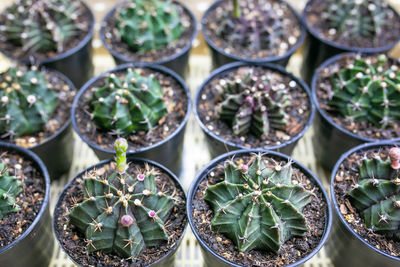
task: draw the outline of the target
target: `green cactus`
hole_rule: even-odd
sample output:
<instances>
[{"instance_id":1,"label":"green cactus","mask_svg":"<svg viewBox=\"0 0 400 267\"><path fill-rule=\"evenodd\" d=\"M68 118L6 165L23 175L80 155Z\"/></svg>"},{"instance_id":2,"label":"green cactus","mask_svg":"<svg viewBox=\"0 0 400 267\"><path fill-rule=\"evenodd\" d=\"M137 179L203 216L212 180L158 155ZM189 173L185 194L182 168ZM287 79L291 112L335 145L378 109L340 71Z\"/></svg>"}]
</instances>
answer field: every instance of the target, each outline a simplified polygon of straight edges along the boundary
<instances>
[{"instance_id":1,"label":"green cactus","mask_svg":"<svg viewBox=\"0 0 400 267\"><path fill-rule=\"evenodd\" d=\"M116 75L112 73L106 78L106 83L101 87L95 88L91 102L93 109L92 116L96 125L101 129L114 131L117 135L127 136L136 131L147 131L156 125L160 119L168 113L167 109L162 98L163 94L162 89L158 81L154 75L144 76L140 75L138 71L128 68L124 78L120 78Z\"/></svg>"},{"instance_id":2,"label":"green cactus","mask_svg":"<svg viewBox=\"0 0 400 267\"><path fill-rule=\"evenodd\" d=\"M381 158L378 154L372 158L364 157L361 163L358 167L359 171L358 181L352 190L348 192L352 203L361 214L363 216L366 227L374 232L395 238L400 239L400 179L399 170L400 148L391 148L386 159Z\"/></svg>"},{"instance_id":3,"label":"green cactus","mask_svg":"<svg viewBox=\"0 0 400 267\"><path fill-rule=\"evenodd\" d=\"M65 50L66 43L71 41L71 38L78 35L80 30L87 27L79 22L78 18L81 13L80 7L81 3L77 0L18 0L7 9L6 8L7 19L4 25L0 25L0 31L4 39L17 45L22 47L23 51L27 53L32 54L39 52L55 51L59 53Z\"/></svg>"},{"instance_id":4,"label":"green cactus","mask_svg":"<svg viewBox=\"0 0 400 267\"><path fill-rule=\"evenodd\" d=\"M21 193L22 191L21 181L17 180L14 176L10 176L7 169L6 165L4 163L0 163L0 220L7 214L12 212L16 212L20 210L20 207L16 203L16 199L17 195Z\"/></svg>"},{"instance_id":5,"label":"green cactus","mask_svg":"<svg viewBox=\"0 0 400 267\"><path fill-rule=\"evenodd\" d=\"M292 172L291 161L284 166L276 165L273 170L264 165L263 157L259 154L254 156L245 164L237 165L231 161L225 162L225 174L224 181L208 187L204 199L209 202L214 212L214 216L211 222L213 231L224 234L236 244L240 252L246 252L253 249L271 251L277 253L284 242L293 236L304 236L308 229L302 210L310 201L311 192L298 185L292 184Z\"/></svg>"},{"instance_id":6,"label":"green cactus","mask_svg":"<svg viewBox=\"0 0 400 267\"><path fill-rule=\"evenodd\" d=\"M249 73L242 79L231 80L227 79L221 79L218 89L223 92L221 94L223 100L217 107L219 119L232 125L233 135L243 135L250 132L262 140L267 138L270 128L285 130L288 123L288 114L284 111L291 103L291 98L287 89L272 90L270 82L267 77L261 77L253 76Z\"/></svg>"},{"instance_id":7,"label":"green cactus","mask_svg":"<svg viewBox=\"0 0 400 267\"><path fill-rule=\"evenodd\" d=\"M24 70L16 68L10 68L5 72L0 75L0 128L0 135L13 137L17 137L37 133L50 118L59 104L58 99L58 94L51 88L44 74L34 67L29 70Z\"/></svg>"},{"instance_id":8,"label":"green cactus","mask_svg":"<svg viewBox=\"0 0 400 267\"><path fill-rule=\"evenodd\" d=\"M173 198L157 190L155 178L158 174L156 170L146 165L144 169L139 169L135 178L126 172L127 167L126 154L128 147L127 141L122 138L118 138L115 143L117 169L108 177L99 177L95 171L87 174L84 180L84 201L75 204L69 215L70 221L81 232L85 235L89 252L100 251L116 254L120 257L134 260L145 248L159 245L169 239L164 224L175 205Z\"/></svg>"},{"instance_id":9,"label":"green cactus","mask_svg":"<svg viewBox=\"0 0 400 267\"><path fill-rule=\"evenodd\" d=\"M177 8L173 2L169 0L135 0L126 7L124 6L119 12L117 18L117 25L120 37L129 47L132 51L139 52L153 51L165 47L179 39L183 33L184 29Z\"/></svg>"},{"instance_id":10,"label":"green cactus","mask_svg":"<svg viewBox=\"0 0 400 267\"><path fill-rule=\"evenodd\" d=\"M385 55L379 55L376 59L376 63L371 62L370 58L361 57L355 59L353 65L342 68L332 75L331 79L332 91L330 92L328 104L336 111L340 113L343 117L356 121L366 121L380 128L384 128L389 127L396 123L400 120L400 72L397 66L393 65L389 68L386 67L388 59Z\"/></svg>"}]
</instances>

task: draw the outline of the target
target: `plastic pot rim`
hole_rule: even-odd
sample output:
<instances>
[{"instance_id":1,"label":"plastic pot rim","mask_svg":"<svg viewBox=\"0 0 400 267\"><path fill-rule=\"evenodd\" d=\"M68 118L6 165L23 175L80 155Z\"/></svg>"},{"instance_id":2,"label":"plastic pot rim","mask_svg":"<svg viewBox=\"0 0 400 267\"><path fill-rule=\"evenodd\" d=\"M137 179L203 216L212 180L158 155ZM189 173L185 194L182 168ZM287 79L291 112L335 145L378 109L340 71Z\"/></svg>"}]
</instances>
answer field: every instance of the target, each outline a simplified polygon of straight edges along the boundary
<instances>
[{"instance_id":1,"label":"plastic pot rim","mask_svg":"<svg viewBox=\"0 0 400 267\"><path fill-rule=\"evenodd\" d=\"M270 70L275 71L285 76L289 77L297 83L303 90L307 94L308 100L310 107L310 115L307 122L299 133L291 138L291 139L282 143L278 145L274 145L265 147L262 149L275 150L280 149L284 147L288 146L298 141L302 137L312 124L315 114L315 109L310 90L306 83L299 78L295 76L287 71L281 66L270 63L260 63L238 62L233 62L220 67L212 72L203 82L199 87L196 94L194 104L194 114L197 121L200 126L205 133L215 139L222 143L224 143L239 150L242 149L248 149L247 147L225 140L218 136L213 132L208 129L204 124L200 118L198 111L198 103L205 86L213 80L226 73L232 72L240 67L250 66L259 67L263 67Z\"/></svg>"},{"instance_id":2,"label":"plastic pot rim","mask_svg":"<svg viewBox=\"0 0 400 267\"><path fill-rule=\"evenodd\" d=\"M333 169L331 174L330 185L330 190L333 208L334 212L339 218L340 223L355 237L363 244L368 248L371 249L381 255L389 258L400 263L400 258L389 254L378 249L373 246L367 242L356 233L350 225L346 222L341 213L338 206L338 202L336 200L336 194L334 188L334 183L336 175L341 163L350 155L355 152L370 149L374 147L377 147L393 145L400 146L400 142L390 141L383 141L379 142L375 142L362 144L355 147L342 154L338 161L336 163Z\"/></svg>"},{"instance_id":3,"label":"plastic pot rim","mask_svg":"<svg viewBox=\"0 0 400 267\"><path fill-rule=\"evenodd\" d=\"M332 225L332 209L329 197L321 182L311 171L298 161L287 155L274 151L263 149L244 149L242 150L232 151L221 155L215 158L199 171L192 183L189 190L187 202L187 211L188 221L192 231L200 245L208 252L226 264L236 267L243 267L243 265L239 265L235 263L231 262L219 255L207 245L199 235L193 222L192 209L193 211L192 205L195 194L201 181L203 181L208 173L218 164L231 157L239 154L262 153L265 155L272 155L272 157L277 157L287 161L291 161L298 168L311 180L318 186L327 205L327 218L325 218L325 223L324 232L318 245L307 255L296 262L285 266L286 267L294 267L303 264L314 256L322 248L329 237Z\"/></svg>"},{"instance_id":4,"label":"plastic pot rim","mask_svg":"<svg viewBox=\"0 0 400 267\"><path fill-rule=\"evenodd\" d=\"M55 227L56 223L56 216L54 216L56 209L61 205L61 199L65 194L67 190L76 179L83 176L86 172L90 170L109 163L115 160L112 159L106 159L101 161L86 168L77 174L70 180L68 182L58 196L57 199L56 206L55 204L52 220L52 230L59 246L65 253L72 262L79 266L83 266L78 263L71 257L62 244ZM175 174L167 168L161 164L154 161L138 157L134 157L133 155L127 155L127 163L147 163L160 169L171 178L182 191L187 203L188 199L184 188L182 184ZM175 244L175 246L160 258L149 265L146 265L149 267L160 262L171 255L175 253L179 247L183 239L185 234L188 227L188 222L186 222L181 235Z\"/></svg>"},{"instance_id":5,"label":"plastic pot rim","mask_svg":"<svg viewBox=\"0 0 400 267\"><path fill-rule=\"evenodd\" d=\"M48 209L50 196L50 177L46 168L44 164L40 158L36 154L29 150L16 145L4 142L0 142L0 148L6 148L7 151L11 151L16 152L20 155L32 162L36 164L36 166L41 173L43 177L45 184L45 193L43 202L38 213L33 221L27 229L16 239L6 246L0 249L0 254L1 254L12 248L30 234L39 222L46 211Z\"/></svg>"},{"instance_id":6,"label":"plastic pot rim","mask_svg":"<svg viewBox=\"0 0 400 267\"><path fill-rule=\"evenodd\" d=\"M236 61L241 61L251 63L261 63L276 62L285 59L289 57L296 52L303 43L305 39L306 33L306 29L303 24L303 20L298 13L288 2L281 0L279 2L286 5L292 13L294 18L298 20L298 23L301 29L301 34L295 45L285 53L283 55L266 57L264 58L257 58L255 59L243 57L228 53L214 43L206 33L205 29L206 19L211 11L217 8L220 4L227 0L217 0L206 10L201 19L201 31L204 38L206 42L210 47L226 57L230 58Z\"/></svg>"},{"instance_id":7,"label":"plastic pot rim","mask_svg":"<svg viewBox=\"0 0 400 267\"><path fill-rule=\"evenodd\" d=\"M100 78L104 77L106 74L119 72L130 67L135 68L145 68L162 73L162 74L170 76L175 79L185 92L188 100L185 117L183 119L176 130L170 134L164 139L150 146L143 147L135 150L128 150L126 154L134 154L143 152L148 151L161 146L169 141L179 134L183 130L187 123L190 114L191 108L191 99L190 92L187 86L181 77L173 71L163 66L145 62L133 62L120 65L110 70L104 72L92 78L84 84L75 97L72 106L71 111L71 115L72 125L74 130L83 141L91 148L105 153L111 154L115 154L113 150L103 148L92 142L82 135L76 122L75 116L78 103L81 97L86 91L90 89L95 82Z\"/></svg>"}]
</instances>

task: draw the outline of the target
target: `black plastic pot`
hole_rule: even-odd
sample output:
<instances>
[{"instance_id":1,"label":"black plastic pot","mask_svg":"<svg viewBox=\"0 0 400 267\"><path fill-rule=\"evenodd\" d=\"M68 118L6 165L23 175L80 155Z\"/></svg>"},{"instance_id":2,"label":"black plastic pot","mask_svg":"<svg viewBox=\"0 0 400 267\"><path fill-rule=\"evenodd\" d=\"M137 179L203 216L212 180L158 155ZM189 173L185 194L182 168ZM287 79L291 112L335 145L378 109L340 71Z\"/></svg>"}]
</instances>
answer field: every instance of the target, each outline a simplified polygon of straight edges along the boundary
<instances>
[{"instance_id":1,"label":"black plastic pot","mask_svg":"<svg viewBox=\"0 0 400 267\"><path fill-rule=\"evenodd\" d=\"M84 174L93 169L98 169L102 166L111 162L113 160L109 159L100 162L87 168L78 174L71 180L67 184L64 188L59 197L55 206L53 220L53 232L55 233L56 239L59 245L65 253L66 253L70 260L78 266L83 266L77 262L69 255L67 250L64 247L61 242L55 227L56 221L59 215L57 211L57 207L61 205L63 199L68 189L75 180L83 176ZM187 227L187 222L181 235L176 244L169 252L159 259L153 263L146 267L174 267L176 253L183 238L185 234ZM128 156L128 163L134 164L137 163L147 163L158 168L174 180L176 185L185 193L185 197L187 198L184 188L177 177L170 170L158 163L145 159ZM82 257L88 257L85 253Z\"/></svg>"},{"instance_id":2,"label":"black plastic pot","mask_svg":"<svg viewBox=\"0 0 400 267\"><path fill-rule=\"evenodd\" d=\"M380 53L386 53L395 46L400 39L400 35L398 40L381 47L372 47L368 48L348 46L333 42L329 40L323 39L308 23L306 18L305 11L313 0L309 0L306 5L303 12L303 23L307 30L307 34L306 39L304 43L303 54L303 62L301 68L301 74L304 81L310 84L315 71L322 62L331 57L338 54L346 52L365 53L371 54ZM394 10L391 6L390 8Z\"/></svg>"},{"instance_id":3,"label":"black plastic pot","mask_svg":"<svg viewBox=\"0 0 400 267\"><path fill-rule=\"evenodd\" d=\"M190 40L183 49L181 49L178 53L164 59L153 61L148 63L156 64L164 66L172 70L178 74L182 77L185 78L188 72L188 63L189 55L192 45L193 41L197 35L197 24L196 19L193 13L182 3L174 0L175 3L183 7L184 11L190 16L193 27L193 32L191 36ZM117 65L128 63L134 63L138 62L131 59L113 50L109 44L106 41L104 33L104 26L100 30L100 38L104 46L112 56ZM101 25L104 25L107 20L111 16L115 13L116 9L123 5L127 1L122 1L110 10L103 19Z\"/></svg>"},{"instance_id":4,"label":"black plastic pot","mask_svg":"<svg viewBox=\"0 0 400 267\"><path fill-rule=\"evenodd\" d=\"M12 144L0 142L0 154L6 151L11 152L15 152L32 162L35 167L41 172L45 181L45 194L43 203L36 217L30 226L25 231L22 235L7 246L0 249L0 260L1 266L14 267L28 266L39 267L48 266L51 259L54 245L51 228L51 219L49 210L50 186L50 179L45 166L38 156L28 150Z\"/></svg>"},{"instance_id":5,"label":"black plastic pot","mask_svg":"<svg viewBox=\"0 0 400 267\"><path fill-rule=\"evenodd\" d=\"M121 71L130 67L135 68L147 68L173 77L186 92L188 100L188 104L185 117L176 131L163 140L150 146L134 150L128 150L127 154L149 159L160 163L165 166L179 176L182 166L182 158L183 144L185 129L190 112L191 106L190 92L180 76L165 67L147 63L129 63L117 67L114 69L103 73L89 80L80 90L76 96L73 103L71 116L72 120L72 124L75 131L84 142L88 144L100 160L114 158L114 151L112 150L102 148L88 140L80 133L77 125L75 116L76 112L76 108L79 100L86 90L87 90L101 77L109 73Z\"/></svg>"},{"instance_id":6,"label":"black plastic pot","mask_svg":"<svg viewBox=\"0 0 400 267\"><path fill-rule=\"evenodd\" d=\"M335 123L332 119L321 107L318 101L317 94L317 79L321 70L345 56L351 55L351 53L344 53L335 56L325 61L316 71L312 81L312 98L318 112L314 124L314 138L312 139L313 145L313 150L316 158L323 168L329 171L333 168L335 164L341 155L348 150L358 145L369 142L375 142L380 140L378 139L373 139L359 136L347 130ZM394 141L400 141L400 137L393 140Z\"/></svg>"},{"instance_id":7,"label":"black plastic pot","mask_svg":"<svg viewBox=\"0 0 400 267\"><path fill-rule=\"evenodd\" d=\"M282 67L277 65L266 63L258 63L236 62L235 63L231 63L219 68L212 72L200 86L195 98L194 109L195 116L206 137L207 146L211 156L213 158L224 153L234 150L244 149L248 149L247 147L224 140L220 137L208 129L201 120L198 113L198 104L204 88L208 83L220 76L233 71L242 66L261 66L283 74L283 75L288 76L303 88L308 97L310 105L310 116L302 131L288 141L281 144L265 147L265 149L277 151L286 154L290 156L298 141L304 134L311 125L314 117L315 109L311 99L311 95L308 86L300 79L288 72Z\"/></svg>"},{"instance_id":8,"label":"black plastic pot","mask_svg":"<svg viewBox=\"0 0 400 267\"><path fill-rule=\"evenodd\" d=\"M50 69L54 69L66 75L74 84L79 89L84 83L92 77L94 69L92 61L92 47L91 43L93 35L94 25L94 15L84 1L80 1L87 9L90 15L91 25L88 33L82 41L75 47L54 57L40 60L27 58L23 59L19 59L5 53L5 51L0 51L8 57L15 61L28 65L31 64L43 66Z\"/></svg>"},{"instance_id":9,"label":"black plastic pot","mask_svg":"<svg viewBox=\"0 0 400 267\"><path fill-rule=\"evenodd\" d=\"M187 213L190 227L200 245L204 263L203 267L228 267L232 266L237 267L243 267L243 265L239 265L229 261L219 255L204 242L199 235L195 227L192 214L193 204L193 200L199 185L216 166L222 163L226 160L233 157L240 157L240 155L248 155L252 153L262 153L265 155L269 155L275 158L293 162L294 166L302 171L306 176L317 184L322 193L327 204L327 216L325 219L325 228L319 244L312 252L297 262L286 266L288 267L301 266L315 255L324 245L327 240L331 230L332 220L332 207L331 209L329 198L322 184L314 174L299 162L284 154L272 151L259 149L252 149L248 150L242 150L230 152L222 155L214 159L203 168L198 174L192 184L189 191L187 205Z\"/></svg>"},{"instance_id":10,"label":"black plastic pot","mask_svg":"<svg viewBox=\"0 0 400 267\"><path fill-rule=\"evenodd\" d=\"M281 4L286 4L292 12L297 20L299 25L301 25L301 35L299 39L295 45L289 50L285 54L278 56L273 56L265 58L257 59L246 58L227 53L222 48L217 46L210 38L206 33L205 28L206 18L209 14L211 12L219 6L220 6L222 2L228 0L218 0L211 5L206 11L203 16L201 22L202 29L202 33L207 44L211 52L213 69L215 69L232 62L240 61L250 63L272 63L280 65L285 67L287 64L292 54L294 54L297 50L302 44L304 40L306 35L306 31L302 23L301 18L295 9L288 3L284 1L279 1L283 3Z\"/></svg>"},{"instance_id":11,"label":"black plastic pot","mask_svg":"<svg viewBox=\"0 0 400 267\"><path fill-rule=\"evenodd\" d=\"M332 198L333 208L333 221L331 238L327 243L327 252L334 266L371 267L375 267L379 266L390 267L400 266L400 258L391 255L379 250L372 245L368 243L353 230L346 221L340 211L339 205L336 200L336 196L334 188L335 177L341 163L350 155L357 151L365 151L370 149L392 145L400 146L400 143L391 142L385 141L360 145L343 154L337 162L332 172L331 177L330 190Z\"/></svg>"}]
</instances>

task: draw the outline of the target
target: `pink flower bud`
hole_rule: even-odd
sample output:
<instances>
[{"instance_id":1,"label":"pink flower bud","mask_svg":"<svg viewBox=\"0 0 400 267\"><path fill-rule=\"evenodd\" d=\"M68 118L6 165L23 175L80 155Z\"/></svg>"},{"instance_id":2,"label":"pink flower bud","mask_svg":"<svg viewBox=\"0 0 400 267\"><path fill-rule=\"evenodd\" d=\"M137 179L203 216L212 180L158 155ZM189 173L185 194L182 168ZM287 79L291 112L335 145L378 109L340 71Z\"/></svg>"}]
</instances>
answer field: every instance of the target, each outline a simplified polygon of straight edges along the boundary
<instances>
[{"instance_id":1,"label":"pink flower bud","mask_svg":"<svg viewBox=\"0 0 400 267\"><path fill-rule=\"evenodd\" d=\"M247 172L248 170L248 165L244 164L242 164L241 167L242 172Z\"/></svg>"},{"instance_id":2,"label":"pink flower bud","mask_svg":"<svg viewBox=\"0 0 400 267\"><path fill-rule=\"evenodd\" d=\"M254 101L252 96L247 96L245 99L246 103L247 101L251 106L252 108L254 105Z\"/></svg>"},{"instance_id":3,"label":"pink flower bud","mask_svg":"<svg viewBox=\"0 0 400 267\"><path fill-rule=\"evenodd\" d=\"M391 167L394 169L400 169L400 148L396 147L392 147L389 151L389 156L391 163Z\"/></svg>"},{"instance_id":4,"label":"pink flower bud","mask_svg":"<svg viewBox=\"0 0 400 267\"><path fill-rule=\"evenodd\" d=\"M148 212L149 217L154 218L156 216L156 212L153 210L152 210Z\"/></svg>"},{"instance_id":5,"label":"pink flower bud","mask_svg":"<svg viewBox=\"0 0 400 267\"><path fill-rule=\"evenodd\" d=\"M128 227L133 224L133 218L129 215L125 215L121 217L121 223L124 227Z\"/></svg>"},{"instance_id":6,"label":"pink flower bud","mask_svg":"<svg viewBox=\"0 0 400 267\"><path fill-rule=\"evenodd\" d=\"M145 179L145 175L143 174L139 174L138 173L137 178L139 181L143 181Z\"/></svg>"}]
</instances>

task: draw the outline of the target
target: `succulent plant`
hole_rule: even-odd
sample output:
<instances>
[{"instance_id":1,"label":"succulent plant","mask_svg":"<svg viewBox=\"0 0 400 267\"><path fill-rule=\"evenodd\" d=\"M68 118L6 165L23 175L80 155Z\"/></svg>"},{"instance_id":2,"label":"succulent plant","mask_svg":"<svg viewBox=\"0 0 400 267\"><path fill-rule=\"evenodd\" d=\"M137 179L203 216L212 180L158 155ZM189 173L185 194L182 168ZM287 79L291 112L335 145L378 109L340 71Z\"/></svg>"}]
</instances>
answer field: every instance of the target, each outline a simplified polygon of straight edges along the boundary
<instances>
[{"instance_id":1,"label":"succulent plant","mask_svg":"<svg viewBox=\"0 0 400 267\"><path fill-rule=\"evenodd\" d=\"M112 73L106 77L106 83L101 87L95 88L91 102L93 109L92 116L95 123L100 129L110 130L119 135L127 136L136 131L148 131L158 123L161 118L167 114L167 109L162 98L163 94L162 89L155 75L143 76L135 70L128 68L124 77L120 78L116 74Z\"/></svg>"},{"instance_id":2,"label":"succulent plant","mask_svg":"<svg viewBox=\"0 0 400 267\"><path fill-rule=\"evenodd\" d=\"M247 163L238 165L231 161L225 163L225 175L223 181L207 187L204 199L209 202L214 212L214 216L211 222L213 231L224 234L236 244L240 252L246 252L253 249L271 251L277 253L284 242L293 236L304 236L308 229L305 217L302 213L303 208L310 202L311 193L299 184L292 184L292 167L290 162L282 166L277 163L273 169L265 165L261 154L253 156Z\"/></svg>"},{"instance_id":3,"label":"succulent plant","mask_svg":"<svg viewBox=\"0 0 400 267\"><path fill-rule=\"evenodd\" d=\"M357 184L348 193L353 204L363 217L366 227L374 232L395 238L400 239L400 166L399 162L400 158L400 148L394 147L389 150L388 155L385 159L378 154L372 158L364 157L359 167L359 174Z\"/></svg>"},{"instance_id":4,"label":"succulent plant","mask_svg":"<svg viewBox=\"0 0 400 267\"><path fill-rule=\"evenodd\" d=\"M354 60L354 64L343 68L333 74L331 80L332 89L329 93L329 99L328 104L332 107L344 117L351 120L358 121L367 121L380 128L384 128L392 125L400 120L400 72L397 65L392 65L390 68L386 67L388 59L385 55L379 55L374 63L368 58L359 57Z\"/></svg>"},{"instance_id":5,"label":"succulent plant","mask_svg":"<svg viewBox=\"0 0 400 267\"><path fill-rule=\"evenodd\" d=\"M50 118L59 104L58 99L58 94L50 86L44 74L35 68L37 67L33 67L26 71L22 69L14 68L10 68L5 72L0 75L0 135L13 137L17 137L37 133Z\"/></svg>"},{"instance_id":6,"label":"succulent plant","mask_svg":"<svg viewBox=\"0 0 400 267\"><path fill-rule=\"evenodd\" d=\"M233 135L243 135L250 132L261 139L265 139L271 128L284 130L288 123L288 115L284 109L291 104L291 98L286 88L278 88L278 90L273 90L268 78L264 76L260 77L254 76L250 73L241 79L237 78L236 80L222 79L217 87L221 94L223 100L217 107L219 119L232 125Z\"/></svg>"},{"instance_id":7,"label":"succulent plant","mask_svg":"<svg viewBox=\"0 0 400 267\"><path fill-rule=\"evenodd\" d=\"M128 148L127 140L119 137L115 143L116 159L116 170L107 177L100 177L94 170L85 174L83 187L84 198L82 202L76 204L69 214L70 222L81 232L85 235L89 252L100 251L107 253L112 253L124 258L129 258L133 260L147 247L157 246L168 240L168 235L165 228L165 224L168 217L175 205L173 198L157 190L155 178L159 173L155 169L145 165L144 169L137 169L136 177L132 177L127 171L126 152Z\"/></svg>"},{"instance_id":8,"label":"succulent plant","mask_svg":"<svg viewBox=\"0 0 400 267\"><path fill-rule=\"evenodd\" d=\"M21 193L22 191L21 181L17 180L15 176L10 176L5 163L0 163L0 220L7 214L12 212L16 212L20 210L20 207L16 203L16 199L17 195Z\"/></svg>"},{"instance_id":9,"label":"succulent plant","mask_svg":"<svg viewBox=\"0 0 400 267\"><path fill-rule=\"evenodd\" d=\"M16 44L22 47L23 51L32 54L39 52L45 52L49 51L64 52L66 43L70 41L72 37L77 36L80 30L87 27L77 19L81 13L80 7L81 3L77 0L18 0L6 10L7 18L5 24L0 26L0 30L1 34L5 40Z\"/></svg>"},{"instance_id":10,"label":"succulent plant","mask_svg":"<svg viewBox=\"0 0 400 267\"><path fill-rule=\"evenodd\" d=\"M128 6L124 6L118 13L117 18L117 25L120 37L127 44L131 50L140 52L156 50L165 47L179 39L183 33L184 29L179 13L175 4L169 0L136 0L131 2Z\"/></svg>"}]
</instances>

